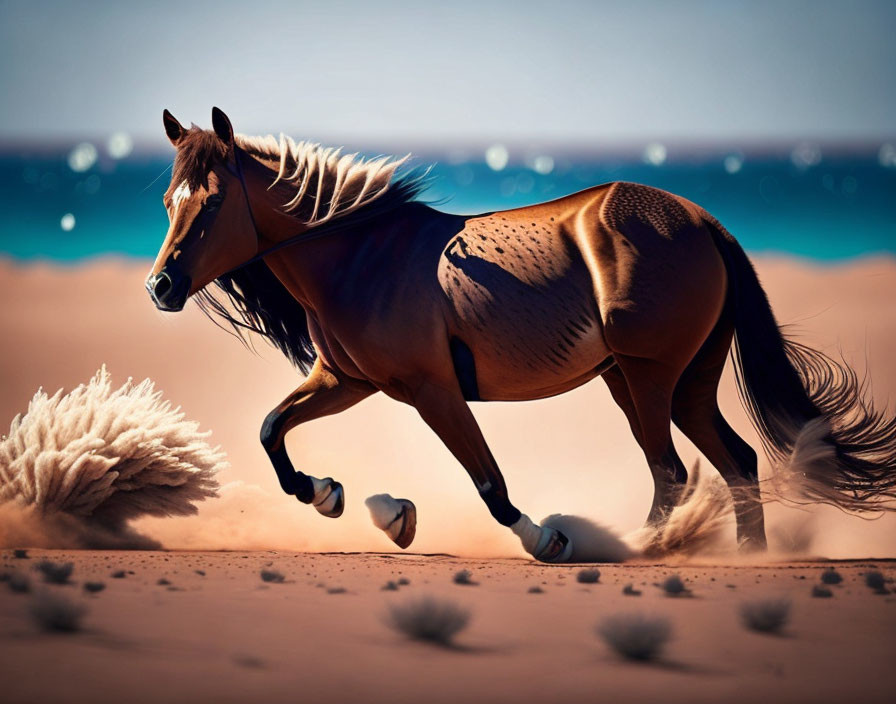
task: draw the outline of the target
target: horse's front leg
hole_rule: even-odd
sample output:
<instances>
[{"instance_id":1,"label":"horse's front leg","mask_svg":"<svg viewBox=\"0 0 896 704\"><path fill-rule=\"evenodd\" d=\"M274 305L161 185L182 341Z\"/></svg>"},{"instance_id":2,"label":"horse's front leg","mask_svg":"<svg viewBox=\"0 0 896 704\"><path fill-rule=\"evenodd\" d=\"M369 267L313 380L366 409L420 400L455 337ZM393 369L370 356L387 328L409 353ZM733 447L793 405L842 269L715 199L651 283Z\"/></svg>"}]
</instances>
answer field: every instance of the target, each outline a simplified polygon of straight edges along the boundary
<instances>
[{"instance_id":1,"label":"horse's front leg","mask_svg":"<svg viewBox=\"0 0 896 704\"><path fill-rule=\"evenodd\" d=\"M366 382L344 377L325 367L318 358L304 383L267 415L261 430L261 441L273 465L282 489L285 493L296 496L300 502L313 504L320 514L330 517L339 517L344 508L344 494L342 485L330 478L318 479L295 470L286 452L284 437L289 430L304 422L343 411L375 392L376 388Z\"/></svg>"},{"instance_id":2,"label":"horse's front leg","mask_svg":"<svg viewBox=\"0 0 896 704\"><path fill-rule=\"evenodd\" d=\"M537 525L511 504L503 476L485 441L480 429L459 388L447 388L426 381L412 394L412 402L425 422L431 427L467 471L492 515L499 523L510 528L520 539L526 551L542 562L567 562L572 554L572 546L568 538L555 529Z\"/></svg>"}]
</instances>

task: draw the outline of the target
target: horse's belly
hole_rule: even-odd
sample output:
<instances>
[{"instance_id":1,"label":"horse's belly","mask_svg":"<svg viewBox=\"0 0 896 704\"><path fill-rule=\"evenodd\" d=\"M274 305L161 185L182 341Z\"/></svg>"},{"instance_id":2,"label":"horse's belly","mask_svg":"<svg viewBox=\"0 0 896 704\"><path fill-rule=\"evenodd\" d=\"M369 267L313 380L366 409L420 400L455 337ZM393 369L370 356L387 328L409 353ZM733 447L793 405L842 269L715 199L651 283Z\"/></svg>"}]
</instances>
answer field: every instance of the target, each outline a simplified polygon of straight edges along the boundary
<instances>
[{"instance_id":1,"label":"horse's belly","mask_svg":"<svg viewBox=\"0 0 896 704\"><path fill-rule=\"evenodd\" d=\"M472 348L479 396L483 400L527 400L555 395L572 389L595 377L610 354L598 325L590 325L582 333L575 329L579 336L572 335L567 328L557 328L535 339L531 336L476 337Z\"/></svg>"},{"instance_id":2,"label":"horse's belly","mask_svg":"<svg viewBox=\"0 0 896 704\"><path fill-rule=\"evenodd\" d=\"M536 236L521 240L502 235L489 226L488 239L483 239L476 230L461 233L456 244L449 245L439 265L439 281L450 305L451 331L472 353L479 398L486 400L520 400L553 395L575 387L596 375L601 364L610 354L604 339L592 280L583 262L551 233L542 231Z\"/></svg>"}]
</instances>

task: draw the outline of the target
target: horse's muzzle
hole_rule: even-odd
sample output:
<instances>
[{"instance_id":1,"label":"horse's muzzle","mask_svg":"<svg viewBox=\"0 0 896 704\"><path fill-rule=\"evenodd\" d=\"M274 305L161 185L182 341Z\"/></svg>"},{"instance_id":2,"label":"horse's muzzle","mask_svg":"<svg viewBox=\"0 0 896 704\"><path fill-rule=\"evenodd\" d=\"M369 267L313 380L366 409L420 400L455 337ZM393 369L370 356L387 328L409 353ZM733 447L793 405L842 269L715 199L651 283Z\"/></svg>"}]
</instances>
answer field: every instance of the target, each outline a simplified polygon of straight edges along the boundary
<instances>
[{"instance_id":1,"label":"horse's muzzle","mask_svg":"<svg viewBox=\"0 0 896 704\"><path fill-rule=\"evenodd\" d=\"M182 310L188 297L191 286L191 278L183 274L170 266L166 266L156 275L148 277L145 284L151 298L158 309L163 311L174 312Z\"/></svg>"}]
</instances>

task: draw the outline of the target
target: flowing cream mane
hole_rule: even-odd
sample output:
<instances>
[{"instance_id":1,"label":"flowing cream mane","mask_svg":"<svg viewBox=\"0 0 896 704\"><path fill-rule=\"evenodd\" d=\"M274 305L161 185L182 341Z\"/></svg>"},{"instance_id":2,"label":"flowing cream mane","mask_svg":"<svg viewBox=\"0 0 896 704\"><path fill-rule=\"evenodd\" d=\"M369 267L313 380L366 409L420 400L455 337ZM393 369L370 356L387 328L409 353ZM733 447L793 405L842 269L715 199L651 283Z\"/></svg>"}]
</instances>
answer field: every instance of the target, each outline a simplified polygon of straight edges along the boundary
<instances>
[{"instance_id":1,"label":"flowing cream mane","mask_svg":"<svg viewBox=\"0 0 896 704\"><path fill-rule=\"evenodd\" d=\"M342 154L340 149L303 141L298 143L282 133L279 140L271 135L261 137L237 136L237 144L253 156L276 165L277 176L269 188L281 183L291 184L296 189L290 200L284 204L284 209L293 214L309 226L316 226L352 212L383 196L391 185L396 171L411 157L382 157L367 159L356 154Z\"/></svg>"}]
</instances>

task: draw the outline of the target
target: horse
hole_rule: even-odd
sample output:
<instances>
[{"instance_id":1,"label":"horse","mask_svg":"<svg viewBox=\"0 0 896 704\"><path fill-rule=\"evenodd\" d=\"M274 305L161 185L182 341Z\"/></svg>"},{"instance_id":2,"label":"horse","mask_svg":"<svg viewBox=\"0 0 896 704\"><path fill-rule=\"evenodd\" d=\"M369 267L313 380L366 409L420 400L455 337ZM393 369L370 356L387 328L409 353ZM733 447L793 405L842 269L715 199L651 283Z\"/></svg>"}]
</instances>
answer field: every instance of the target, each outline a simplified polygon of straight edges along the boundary
<instances>
[{"instance_id":1,"label":"horse","mask_svg":"<svg viewBox=\"0 0 896 704\"><path fill-rule=\"evenodd\" d=\"M871 406L864 383L850 367L783 335L750 260L731 234L701 207L677 195L635 183L611 182L538 205L468 216L441 212L420 199L427 175L406 167L407 157L370 159L290 138L240 136L222 110L212 109L212 130L183 126L165 109L164 130L176 150L171 182L163 198L171 224L145 285L158 309L178 312L192 296L208 316L237 335L257 334L281 350L306 379L264 418L260 436L283 491L328 517L339 517L344 507L344 488L332 478L319 479L294 468L284 446L284 435L299 424L342 411L378 392L414 407L468 473L491 516L518 536L525 550L540 562L565 562L574 555L570 538L552 526L538 525L511 503L506 483L468 404L472 402L535 400L564 393L600 376L624 413L652 474L655 491L646 524L659 527L682 499L689 476L672 443L673 422L720 473L733 497L738 543L744 551L767 548L756 452L734 431L718 409L717 387L730 350L741 399L773 464L800 478L801 497L858 512L888 509L896 493L896 420ZM396 512L388 535L403 548L410 540L415 518L405 501Z\"/></svg>"}]
</instances>

